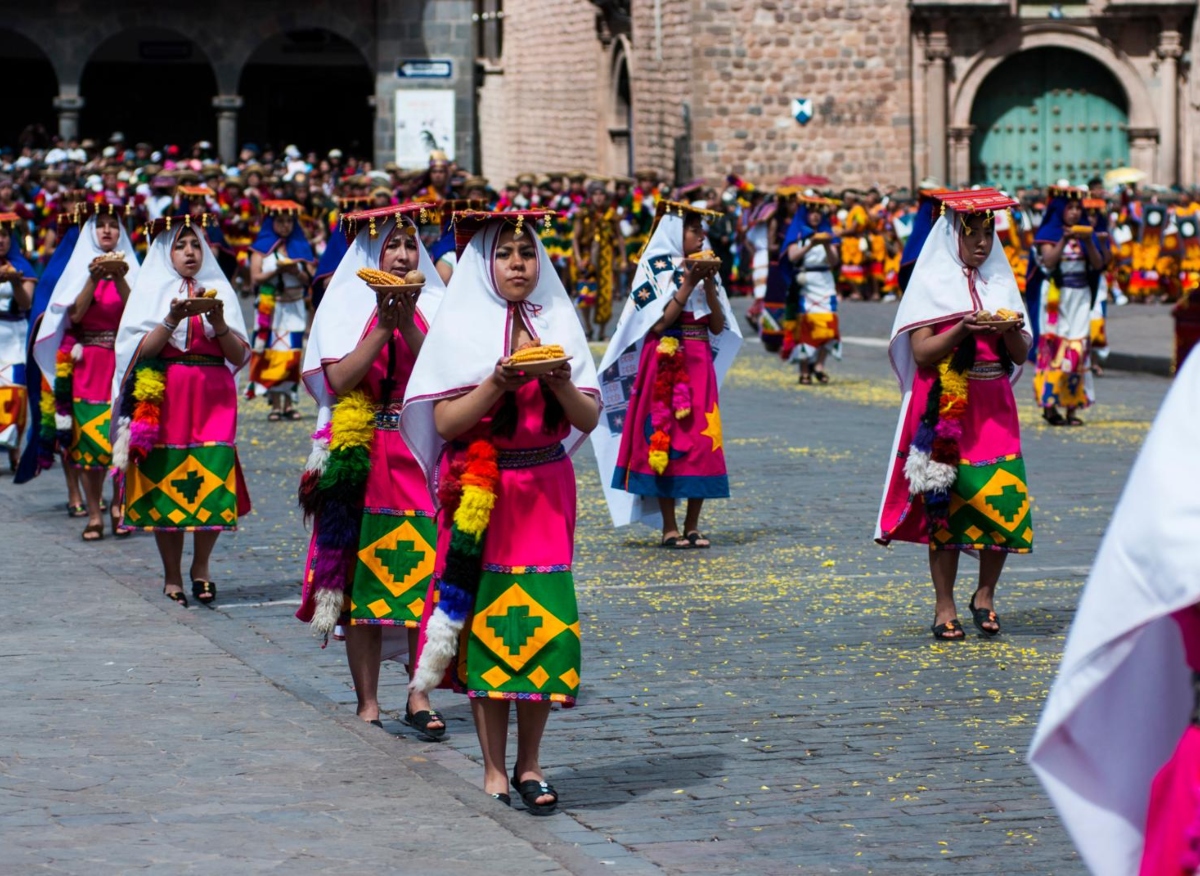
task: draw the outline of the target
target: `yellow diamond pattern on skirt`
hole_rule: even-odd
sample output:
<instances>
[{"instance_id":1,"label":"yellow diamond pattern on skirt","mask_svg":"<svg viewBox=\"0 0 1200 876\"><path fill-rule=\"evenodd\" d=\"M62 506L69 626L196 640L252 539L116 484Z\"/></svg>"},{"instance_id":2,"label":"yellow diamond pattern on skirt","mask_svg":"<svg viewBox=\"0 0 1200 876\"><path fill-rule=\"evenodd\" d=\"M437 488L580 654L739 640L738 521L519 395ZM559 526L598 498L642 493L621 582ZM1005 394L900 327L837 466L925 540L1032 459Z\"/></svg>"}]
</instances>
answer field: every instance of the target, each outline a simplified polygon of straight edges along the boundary
<instances>
[{"instance_id":1,"label":"yellow diamond pattern on skirt","mask_svg":"<svg viewBox=\"0 0 1200 876\"><path fill-rule=\"evenodd\" d=\"M567 629L567 625L550 613L526 592L519 584L515 583L482 611L475 615L471 631L511 668L520 671L545 643Z\"/></svg>"},{"instance_id":2,"label":"yellow diamond pattern on skirt","mask_svg":"<svg viewBox=\"0 0 1200 876\"><path fill-rule=\"evenodd\" d=\"M1029 552L1032 547L1032 532L1031 512L1023 459L1017 456L984 465L959 464L956 482L951 491L949 528L934 533L935 542L946 548L998 549L1015 552Z\"/></svg>"},{"instance_id":3,"label":"yellow diamond pattern on skirt","mask_svg":"<svg viewBox=\"0 0 1200 876\"><path fill-rule=\"evenodd\" d=\"M395 513L369 512L364 513L355 572L351 588L355 605L351 612L351 624L370 624L418 626L424 607L424 600L433 571L436 555L436 524L434 519L411 512Z\"/></svg>"},{"instance_id":4,"label":"yellow diamond pattern on skirt","mask_svg":"<svg viewBox=\"0 0 1200 876\"><path fill-rule=\"evenodd\" d=\"M169 531L184 531L198 529L222 530L236 528L236 451L232 444L205 444L183 447L155 446L140 465L130 465L127 474L126 524L133 527Z\"/></svg>"},{"instance_id":5,"label":"yellow diamond pattern on skirt","mask_svg":"<svg viewBox=\"0 0 1200 876\"><path fill-rule=\"evenodd\" d=\"M73 404L73 439L68 461L75 467L89 469L105 469L111 462L111 446L109 440L109 427L111 419L111 405L104 403L95 403L74 399Z\"/></svg>"},{"instance_id":6,"label":"yellow diamond pattern on skirt","mask_svg":"<svg viewBox=\"0 0 1200 876\"><path fill-rule=\"evenodd\" d=\"M466 689L471 695L534 700L552 700L571 704L577 694L581 668L579 622L572 575L569 570L548 572L483 571L475 603L477 608L470 623L464 676Z\"/></svg>"}]
</instances>

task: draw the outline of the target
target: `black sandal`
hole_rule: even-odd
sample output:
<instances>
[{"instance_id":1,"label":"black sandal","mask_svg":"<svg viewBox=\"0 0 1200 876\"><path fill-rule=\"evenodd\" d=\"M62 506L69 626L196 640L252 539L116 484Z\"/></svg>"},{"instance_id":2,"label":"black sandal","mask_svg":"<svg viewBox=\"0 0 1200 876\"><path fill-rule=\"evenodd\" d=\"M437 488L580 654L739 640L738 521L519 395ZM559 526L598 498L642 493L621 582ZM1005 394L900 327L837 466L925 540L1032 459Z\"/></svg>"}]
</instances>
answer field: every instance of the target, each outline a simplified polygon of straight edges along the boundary
<instances>
[{"instance_id":1,"label":"black sandal","mask_svg":"<svg viewBox=\"0 0 1200 876\"><path fill-rule=\"evenodd\" d=\"M823 384L827 384L829 381L829 376L824 370L814 370L813 374L818 383Z\"/></svg>"},{"instance_id":2,"label":"black sandal","mask_svg":"<svg viewBox=\"0 0 1200 876\"><path fill-rule=\"evenodd\" d=\"M965 632L961 623L958 618L954 618L942 624L935 624L931 626L931 631L935 640L944 641L958 641L965 638ZM957 632L957 635L951 635Z\"/></svg>"},{"instance_id":3,"label":"black sandal","mask_svg":"<svg viewBox=\"0 0 1200 876\"><path fill-rule=\"evenodd\" d=\"M269 422L280 422L283 416L277 411L273 411L269 413L267 418Z\"/></svg>"},{"instance_id":4,"label":"black sandal","mask_svg":"<svg viewBox=\"0 0 1200 876\"><path fill-rule=\"evenodd\" d=\"M1000 620L994 609L989 609L977 608L975 605L975 595L973 594L969 606L972 616L974 624L983 635L990 638L998 635L1001 631L1000 624ZM995 625L995 629L989 629L984 626L984 623L991 623Z\"/></svg>"},{"instance_id":5,"label":"black sandal","mask_svg":"<svg viewBox=\"0 0 1200 876\"><path fill-rule=\"evenodd\" d=\"M1043 410L1043 418L1050 426L1061 426L1066 422L1061 413L1054 409L1047 408Z\"/></svg>"},{"instance_id":6,"label":"black sandal","mask_svg":"<svg viewBox=\"0 0 1200 876\"><path fill-rule=\"evenodd\" d=\"M70 518L82 518L88 516L86 505L81 503L79 504L73 504L67 503L67 513Z\"/></svg>"},{"instance_id":7,"label":"black sandal","mask_svg":"<svg viewBox=\"0 0 1200 876\"><path fill-rule=\"evenodd\" d=\"M413 714L406 704L404 719L405 724L416 729L421 737L428 741L435 742L440 742L444 737L447 729L443 718L435 709L421 710ZM429 724L434 721L441 722L441 727L430 728Z\"/></svg>"},{"instance_id":8,"label":"black sandal","mask_svg":"<svg viewBox=\"0 0 1200 876\"><path fill-rule=\"evenodd\" d=\"M664 536L659 546L660 548L673 549L688 549L692 547L691 543L687 538L682 535Z\"/></svg>"},{"instance_id":9,"label":"black sandal","mask_svg":"<svg viewBox=\"0 0 1200 876\"><path fill-rule=\"evenodd\" d=\"M181 591L177 592L167 593L167 584L164 584L163 591L164 595L169 599L185 608L189 608L189 604L185 594Z\"/></svg>"},{"instance_id":10,"label":"black sandal","mask_svg":"<svg viewBox=\"0 0 1200 876\"><path fill-rule=\"evenodd\" d=\"M210 581L198 579L193 579L192 584L193 595L199 603L210 606L214 604L217 597L217 589L215 583Z\"/></svg>"},{"instance_id":11,"label":"black sandal","mask_svg":"<svg viewBox=\"0 0 1200 876\"><path fill-rule=\"evenodd\" d=\"M799 385L812 385L812 376L807 373L800 373L798 381Z\"/></svg>"},{"instance_id":12,"label":"black sandal","mask_svg":"<svg viewBox=\"0 0 1200 876\"><path fill-rule=\"evenodd\" d=\"M520 783L515 768L511 781L513 786L520 795L527 809L531 815L540 816L547 816L554 813L558 804L558 795L553 786L544 780L527 780ZM554 800L549 803L538 803L537 799L542 796L553 796Z\"/></svg>"},{"instance_id":13,"label":"black sandal","mask_svg":"<svg viewBox=\"0 0 1200 876\"><path fill-rule=\"evenodd\" d=\"M707 549L711 548L711 541L699 531L692 531L685 536L692 548L699 549ZM700 544L701 541L706 542L705 544Z\"/></svg>"},{"instance_id":14,"label":"black sandal","mask_svg":"<svg viewBox=\"0 0 1200 876\"><path fill-rule=\"evenodd\" d=\"M88 524L83 531L81 537L84 542L92 543L104 540L104 528L102 523L100 524Z\"/></svg>"},{"instance_id":15,"label":"black sandal","mask_svg":"<svg viewBox=\"0 0 1200 876\"><path fill-rule=\"evenodd\" d=\"M302 418L299 411L294 408L291 408L282 414L284 420L291 421L296 421Z\"/></svg>"},{"instance_id":16,"label":"black sandal","mask_svg":"<svg viewBox=\"0 0 1200 876\"><path fill-rule=\"evenodd\" d=\"M132 535L132 530L128 529L122 527L123 513L123 507L119 510L113 507L110 518L112 533L115 538L126 538Z\"/></svg>"},{"instance_id":17,"label":"black sandal","mask_svg":"<svg viewBox=\"0 0 1200 876\"><path fill-rule=\"evenodd\" d=\"M507 807L511 807L511 797L506 793L501 792L488 795Z\"/></svg>"},{"instance_id":18,"label":"black sandal","mask_svg":"<svg viewBox=\"0 0 1200 876\"><path fill-rule=\"evenodd\" d=\"M1080 427L1085 425L1084 421L1074 415L1070 415L1065 419L1065 424L1070 427Z\"/></svg>"}]
</instances>

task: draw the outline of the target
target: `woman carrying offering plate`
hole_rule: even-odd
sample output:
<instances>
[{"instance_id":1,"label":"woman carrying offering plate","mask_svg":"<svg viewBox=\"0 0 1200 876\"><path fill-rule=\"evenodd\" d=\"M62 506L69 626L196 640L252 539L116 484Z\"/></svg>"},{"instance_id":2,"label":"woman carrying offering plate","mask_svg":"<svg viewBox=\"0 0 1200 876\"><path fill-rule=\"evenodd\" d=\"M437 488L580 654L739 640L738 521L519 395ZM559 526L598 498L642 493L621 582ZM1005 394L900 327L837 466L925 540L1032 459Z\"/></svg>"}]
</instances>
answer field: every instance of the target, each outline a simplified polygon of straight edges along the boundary
<instances>
[{"instance_id":1,"label":"woman carrying offering plate","mask_svg":"<svg viewBox=\"0 0 1200 876\"><path fill-rule=\"evenodd\" d=\"M401 419L403 432L437 495L441 516L435 589L429 595L414 688L427 692L446 680L469 696L483 755L485 792L508 806L510 783L532 815L550 815L559 798L540 767L540 744L552 702L573 706L580 685L580 625L571 570L576 516L576 476L569 456L596 425L600 406L594 363L571 301L537 235L536 225L554 215L540 210L501 213L467 212L454 215L461 257L410 380ZM515 701L518 727L516 761L510 777L506 760L510 700Z\"/></svg>"},{"instance_id":2,"label":"woman carrying offering plate","mask_svg":"<svg viewBox=\"0 0 1200 876\"><path fill-rule=\"evenodd\" d=\"M124 526L154 532L164 569L164 595L186 608L181 567L185 533L192 532L194 552L189 575L195 599L208 606L216 600L217 588L210 575L209 562L220 532L236 530L238 517L251 509L237 454L237 399L234 375L247 362L249 347L239 301L192 216L156 219L148 228L151 245L123 313L116 341L116 365L113 389L113 467L125 473Z\"/></svg>"},{"instance_id":3,"label":"woman carrying offering plate","mask_svg":"<svg viewBox=\"0 0 1200 876\"><path fill-rule=\"evenodd\" d=\"M961 552L979 553L979 583L969 605L974 624L984 636L995 636L1002 630L994 602L995 590L1008 553L1029 553L1032 548L1032 521L1013 385L1030 346L1023 301L995 231L994 213L1017 205L1015 201L993 189L934 194L940 214L924 241L893 324L890 356L903 396L875 537L881 545L896 540L928 545L930 569L935 591L935 615L931 630L935 640L963 639L965 633L957 613L953 594Z\"/></svg>"},{"instance_id":4,"label":"woman carrying offering plate","mask_svg":"<svg viewBox=\"0 0 1200 876\"><path fill-rule=\"evenodd\" d=\"M1034 252L1043 279L1036 290L1031 290L1031 305L1037 319L1036 370L1033 381L1035 399L1047 423L1053 426L1083 426L1075 411L1091 405L1095 400L1091 366L1091 315L1100 274L1104 267L1104 256L1091 226L1083 224L1083 189L1050 187L1051 199L1035 238ZM1059 410L1060 406L1067 408L1065 418Z\"/></svg>"},{"instance_id":5,"label":"woman carrying offering plate","mask_svg":"<svg viewBox=\"0 0 1200 876\"><path fill-rule=\"evenodd\" d=\"M606 421L593 437L601 478L615 526L641 521L654 525L661 518L663 548L710 548L698 525L704 499L729 497L719 405L719 384L741 345L741 336L718 275L720 261L705 250L704 217L718 215L680 202L659 202L653 233L639 261L631 293L600 367ZM675 507L678 499L688 500L683 529L678 526Z\"/></svg>"},{"instance_id":6,"label":"woman carrying offering plate","mask_svg":"<svg viewBox=\"0 0 1200 876\"><path fill-rule=\"evenodd\" d=\"M412 370L445 290L412 220L423 206L409 204L348 213L341 224L351 244L331 278L315 320L303 367L304 384L318 404L318 428L300 488L300 502L314 527L303 579L303 603L296 615L323 636L345 628L346 653L357 696L359 719L382 727L378 691L381 657L406 654L411 668L417 651L418 629L434 565L437 537L434 507L421 469L398 431L402 403ZM404 721L432 741L444 736L445 724L423 692L411 692L406 704Z\"/></svg>"},{"instance_id":7,"label":"woman carrying offering plate","mask_svg":"<svg viewBox=\"0 0 1200 876\"><path fill-rule=\"evenodd\" d=\"M121 209L116 205L101 202L81 205L81 215L90 215L51 296L34 343L34 354L43 373L52 376L55 401L65 419L63 432L71 434L65 450L65 464L80 471L88 520L81 536L86 542L103 540L102 486L113 458L109 440L116 333L139 269L132 243L120 221ZM114 481L114 494L109 510L114 537L129 534L118 527L122 514Z\"/></svg>"},{"instance_id":8,"label":"woman carrying offering plate","mask_svg":"<svg viewBox=\"0 0 1200 876\"><path fill-rule=\"evenodd\" d=\"M269 200L262 202L265 217L261 231L251 247L249 271L252 285L258 290L253 352L251 357L249 395L266 394L272 407L268 420L297 419L299 414L292 406L292 395L300 381L301 355L307 323L307 296L316 259L299 221L302 206L289 200Z\"/></svg>"},{"instance_id":9,"label":"woman carrying offering plate","mask_svg":"<svg viewBox=\"0 0 1200 876\"><path fill-rule=\"evenodd\" d=\"M838 303L835 276L840 260L840 245L834 237L827 212L838 203L809 193L796 196L797 208L784 240L782 262L789 286L784 328L792 330L785 338L781 355L799 363L799 384L811 384L814 377L821 385L828 382L824 364L830 353L840 360L841 350L837 310Z\"/></svg>"}]
</instances>

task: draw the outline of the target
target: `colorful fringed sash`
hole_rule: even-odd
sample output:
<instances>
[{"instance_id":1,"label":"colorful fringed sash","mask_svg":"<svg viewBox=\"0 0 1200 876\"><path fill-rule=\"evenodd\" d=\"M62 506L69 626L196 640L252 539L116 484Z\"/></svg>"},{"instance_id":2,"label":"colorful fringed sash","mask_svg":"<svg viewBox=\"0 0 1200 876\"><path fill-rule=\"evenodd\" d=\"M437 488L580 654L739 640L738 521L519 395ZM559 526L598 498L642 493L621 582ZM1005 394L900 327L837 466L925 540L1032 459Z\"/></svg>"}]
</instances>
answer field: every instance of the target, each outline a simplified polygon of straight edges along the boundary
<instances>
[{"instance_id":1,"label":"colorful fringed sash","mask_svg":"<svg viewBox=\"0 0 1200 876\"><path fill-rule=\"evenodd\" d=\"M316 550L311 579L316 608L311 624L315 634L329 636L342 613L347 579L353 568L358 549L366 486L371 464L370 452L375 430L375 405L363 391L355 390L341 397L333 409L331 421L313 435L313 447L305 468L299 491L299 502L307 518L314 519Z\"/></svg>"},{"instance_id":2,"label":"colorful fringed sash","mask_svg":"<svg viewBox=\"0 0 1200 876\"><path fill-rule=\"evenodd\" d=\"M130 463L137 464L143 461L158 441L161 423L161 407L165 394L166 361L161 359L145 359L136 363L122 397L116 435L112 453L112 465L115 471L123 471Z\"/></svg>"},{"instance_id":3,"label":"colorful fringed sash","mask_svg":"<svg viewBox=\"0 0 1200 876\"><path fill-rule=\"evenodd\" d=\"M656 360L657 368L651 407L651 421L654 429L649 442L649 465L656 474L663 475L670 460L670 438L674 421L684 419L691 414L692 399L682 340L683 331L677 327L671 329L659 340L656 350Z\"/></svg>"},{"instance_id":4,"label":"colorful fringed sash","mask_svg":"<svg viewBox=\"0 0 1200 876\"><path fill-rule=\"evenodd\" d=\"M960 457L959 439L962 435L962 417L966 410L968 395L968 380L967 375L953 368L953 351L938 363L938 374L930 389L926 409L921 418L921 424L910 445L905 471L911 495L923 495L929 532L948 528L950 490L956 482ZM974 337L969 337L966 342L974 343Z\"/></svg>"},{"instance_id":5,"label":"colorful fringed sash","mask_svg":"<svg viewBox=\"0 0 1200 876\"><path fill-rule=\"evenodd\" d=\"M70 351L60 349L56 354L55 376L53 388L53 401L55 436L60 447L65 450L70 446L72 440L73 424L73 374L77 357L74 352L79 346L75 345Z\"/></svg>"},{"instance_id":6,"label":"colorful fringed sash","mask_svg":"<svg viewBox=\"0 0 1200 876\"><path fill-rule=\"evenodd\" d=\"M488 440L479 439L468 445L465 456L451 465L448 475L439 486L439 500L446 514L451 516L451 537L444 570L438 585L438 603L426 626L426 640L411 687L427 693L437 687L456 652L460 633L473 609L481 575L484 540L495 503L499 474L496 448Z\"/></svg>"}]
</instances>

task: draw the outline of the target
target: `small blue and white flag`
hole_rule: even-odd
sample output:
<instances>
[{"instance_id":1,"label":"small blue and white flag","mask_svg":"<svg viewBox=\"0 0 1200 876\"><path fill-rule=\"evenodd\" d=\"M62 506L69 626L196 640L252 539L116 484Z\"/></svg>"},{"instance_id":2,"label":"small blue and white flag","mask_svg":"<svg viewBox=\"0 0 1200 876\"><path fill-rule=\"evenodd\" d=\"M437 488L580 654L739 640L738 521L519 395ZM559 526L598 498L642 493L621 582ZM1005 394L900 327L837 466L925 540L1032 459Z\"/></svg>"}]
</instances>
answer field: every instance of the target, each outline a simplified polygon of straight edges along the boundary
<instances>
[{"instance_id":1,"label":"small blue and white flag","mask_svg":"<svg viewBox=\"0 0 1200 876\"><path fill-rule=\"evenodd\" d=\"M811 98L794 98L791 102L791 107L792 115L799 124L804 125L808 123L812 118L814 114L813 101Z\"/></svg>"}]
</instances>

